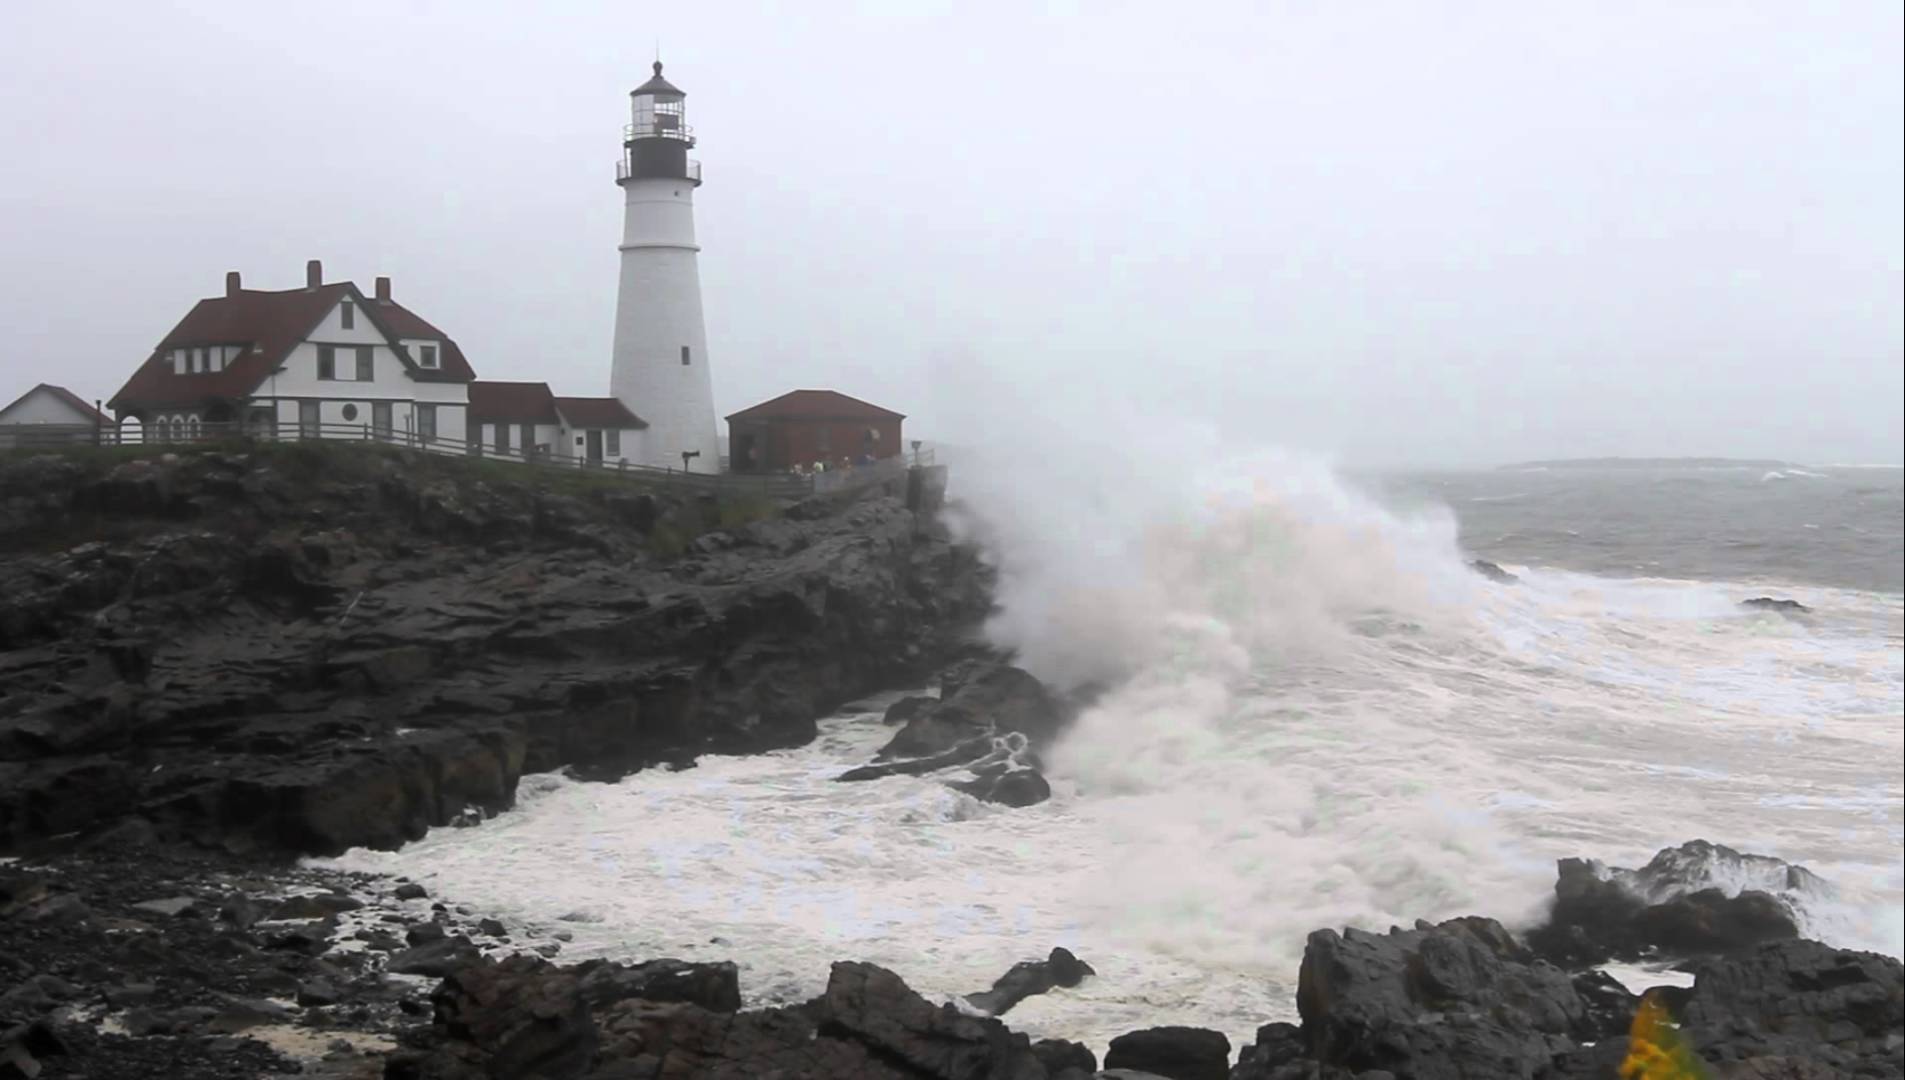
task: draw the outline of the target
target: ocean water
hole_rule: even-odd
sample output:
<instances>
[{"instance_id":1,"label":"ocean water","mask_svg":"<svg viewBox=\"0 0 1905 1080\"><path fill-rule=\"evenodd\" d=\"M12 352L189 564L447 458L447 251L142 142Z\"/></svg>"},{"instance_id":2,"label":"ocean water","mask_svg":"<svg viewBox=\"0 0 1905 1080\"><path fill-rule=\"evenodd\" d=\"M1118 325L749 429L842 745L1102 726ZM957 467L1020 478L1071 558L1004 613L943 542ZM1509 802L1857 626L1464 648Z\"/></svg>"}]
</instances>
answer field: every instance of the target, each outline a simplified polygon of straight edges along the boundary
<instances>
[{"instance_id":1,"label":"ocean water","mask_svg":"<svg viewBox=\"0 0 1905 1080\"><path fill-rule=\"evenodd\" d=\"M535 935L569 929L567 956L734 958L750 1002L797 1001L819 990L833 959L871 959L936 997L981 990L1013 963L1065 944L1099 971L1080 988L1030 999L1008 1014L1013 1027L1095 1046L1136 1026L1179 1022L1219 1028L1240 1044L1265 1020L1289 1018L1305 934L1318 927L1385 927L1475 912L1521 926L1538 917L1562 855L1639 866L1657 849L1699 837L1805 864L1833 884L1831 895L1802 897L1808 932L1832 942L1900 953L1902 816L1901 477L1896 469L1502 471L1344 479L1317 463L1271 454L1229 459L1194 478L1133 468L1114 486L1041 484L1021 470L960 465L969 531L997 553L1003 609L989 632L1043 678L1103 688L1048 760L1054 799L1017 811L980 804L924 778L835 783L887 738L876 701L828 719L809 747L589 785L550 775L525 779L517 808L473 829L442 829L396 853L350 852L331 865L404 874ZM1812 610L1798 617L1741 608L1759 594L1798 599ZM1499 586L1466 569L1473 554L1507 565L1522 581Z\"/></svg>"}]
</instances>

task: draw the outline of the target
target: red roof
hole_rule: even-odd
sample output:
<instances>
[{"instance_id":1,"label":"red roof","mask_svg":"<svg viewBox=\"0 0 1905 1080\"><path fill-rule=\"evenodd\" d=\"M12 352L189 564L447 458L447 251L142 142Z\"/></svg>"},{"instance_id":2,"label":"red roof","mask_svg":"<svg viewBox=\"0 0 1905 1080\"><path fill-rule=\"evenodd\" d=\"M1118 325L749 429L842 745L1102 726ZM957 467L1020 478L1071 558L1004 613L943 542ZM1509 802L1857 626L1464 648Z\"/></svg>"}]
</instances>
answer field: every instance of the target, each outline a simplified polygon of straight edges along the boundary
<instances>
[{"instance_id":1,"label":"red roof","mask_svg":"<svg viewBox=\"0 0 1905 1080\"><path fill-rule=\"evenodd\" d=\"M743 420L889 420L904 419L904 415L831 390L796 390L728 416L728 421Z\"/></svg>"},{"instance_id":2,"label":"red roof","mask_svg":"<svg viewBox=\"0 0 1905 1080\"><path fill-rule=\"evenodd\" d=\"M197 405L212 399L248 398L339 301L354 298L360 311L395 344L400 337L430 337L442 340L439 370L420 369L402 349L397 352L412 377L420 381L471 381L475 376L457 345L426 321L394 302L368 302L352 282L337 282L309 289L279 291L241 290L235 295L201 299L160 343L149 358L111 399L108 406L116 411ZM251 345L221 371L178 375L168 354L171 349L205 345Z\"/></svg>"},{"instance_id":3,"label":"red roof","mask_svg":"<svg viewBox=\"0 0 1905 1080\"><path fill-rule=\"evenodd\" d=\"M642 429L650 426L633 413L617 398L604 398L556 397L555 405L571 427L579 428L626 429Z\"/></svg>"},{"instance_id":4,"label":"red roof","mask_svg":"<svg viewBox=\"0 0 1905 1080\"><path fill-rule=\"evenodd\" d=\"M556 424L560 422L556 407L556 400L547 383L479 381L469 383L469 409L471 422Z\"/></svg>"},{"instance_id":5,"label":"red roof","mask_svg":"<svg viewBox=\"0 0 1905 1080\"><path fill-rule=\"evenodd\" d=\"M432 338L441 341L438 370L416 369L414 373L424 381L472 381L476 375L456 343L432 324L394 301L366 301L364 305L373 322L381 324L390 336L403 339Z\"/></svg>"},{"instance_id":6,"label":"red roof","mask_svg":"<svg viewBox=\"0 0 1905 1080\"><path fill-rule=\"evenodd\" d=\"M6 406L0 408L1 414L24 401L35 393L44 390L58 398L64 403L78 411L84 418L83 422L89 423L99 422L109 426L115 423L113 419L97 410L93 405L85 401L65 387L46 383L40 383Z\"/></svg>"}]
</instances>

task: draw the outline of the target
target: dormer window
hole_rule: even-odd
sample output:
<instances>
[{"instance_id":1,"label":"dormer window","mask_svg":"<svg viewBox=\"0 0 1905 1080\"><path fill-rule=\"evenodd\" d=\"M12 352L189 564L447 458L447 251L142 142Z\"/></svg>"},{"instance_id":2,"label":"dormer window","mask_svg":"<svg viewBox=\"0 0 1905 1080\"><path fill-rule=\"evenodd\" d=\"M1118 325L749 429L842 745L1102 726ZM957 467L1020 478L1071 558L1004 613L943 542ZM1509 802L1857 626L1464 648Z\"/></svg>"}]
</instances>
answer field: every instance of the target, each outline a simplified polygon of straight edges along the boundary
<instances>
[{"instance_id":1,"label":"dormer window","mask_svg":"<svg viewBox=\"0 0 1905 1080\"><path fill-rule=\"evenodd\" d=\"M437 369L439 366L438 347L433 344L419 345L419 366L426 369Z\"/></svg>"},{"instance_id":2,"label":"dormer window","mask_svg":"<svg viewBox=\"0 0 1905 1080\"><path fill-rule=\"evenodd\" d=\"M340 306L341 329L349 330L354 329L354 304L350 301L343 301Z\"/></svg>"}]
</instances>

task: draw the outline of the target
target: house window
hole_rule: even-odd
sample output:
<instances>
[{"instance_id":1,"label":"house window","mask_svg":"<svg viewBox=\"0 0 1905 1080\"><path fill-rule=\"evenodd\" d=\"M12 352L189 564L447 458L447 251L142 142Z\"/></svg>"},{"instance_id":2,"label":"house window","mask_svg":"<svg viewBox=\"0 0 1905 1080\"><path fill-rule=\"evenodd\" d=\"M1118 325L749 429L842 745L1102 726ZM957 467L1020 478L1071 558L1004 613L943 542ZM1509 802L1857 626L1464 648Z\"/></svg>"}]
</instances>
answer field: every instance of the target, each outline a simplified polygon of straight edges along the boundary
<instances>
[{"instance_id":1,"label":"house window","mask_svg":"<svg viewBox=\"0 0 1905 1080\"><path fill-rule=\"evenodd\" d=\"M357 381L367 382L374 381L373 347L369 346L359 346L356 350L355 377Z\"/></svg>"},{"instance_id":2,"label":"house window","mask_svg":"<svg viewBox=\"0 0 1905 1080\"><path fill-rule=\"evenodd\" d=\"M211 349L208 347L201 347L199 351L199 367L201 371L208 372L212 370L211 359Z\"/></svg>"},{"instance_id":3,"label":"house window","mask_svg":"<svg viewBox=\"0 0 1905 1080\"><path fill-rule=\"evenodd\" d=\"M523 423L520 427L520 447L526 457L536 446L533 425Z\"/></svg>"},{"instance_id":4,"label":"house window","mask_svg":"<svg viewBox=\"0 0 1905 1080\"><path fill-rule=\"evenodd\" d=\"M359 415L359 411L356 405L347 403L342 408L342 418L347 422L355 421Z\"/></svg>"},{"instance_id":5,"label":"house window","mask_svg":"<svg viewBox=\"0 0 1905 1080\"><path fill-rule=\"evenodd\" d=\"M341 327L346 330L354 329L354 303L345 300L340 306Z\"/></svg>"},{"instance_id":6,"label":"house window","mask_svg":"<svg viewBox=\"0 0 1905 1080\"><path fill-rule=\"evenodd\" d=\"M510 450L510 426L506 423L499 423L495 424L494 447L498 454L507 454Z\"/></svg>"},{"instance_id":7,"label":"house window","mask_svg":"<svg viewBox=\"0 0 1905 1080\"><path fill-rule=\"evenodd\" d=\"M609 456L619 457L621 453L621 433L619 429L608 429L605 434L606 444L606 451Z\"/></svg>"},{"instance_id":8,"label":"house window","mask_svg":"<svg viewBox=\"0 0 1905 1080\"><path fill-rule=\"evenodd\" d=\"M333 346L325 345L319 345L317 363L318 367L317 378L321 380L335 380L336 376L335 350Z\"/></svg>"},{"instance_id":9,"label":"house window","mask_svg":"<svg viewBox=\"0 0 1905 1080\"><path fill-rule=\"evenodd\" d=\"M680 351L680 359L682 366L689 366L691 363L691 350L689 345L682 345Z\"/></svg>"},{"instance_id":10,"label":"house window","mask_svg":"<svg viewBox=\"0 0 1905 1080\"><path fill-rule=\"evenodd\" d=\"M420 345L419 350L419 366L428 369L435 369L439 366L437 345Z\"/></svg>"},{"instance_id":11,"label":"house window","mask_svg":"<svg viewBox=\"0 0 1905 1080\"><path fill-rule=\"evenodd\" d=\"M415 409L416 417L416 429L419 440L426 443L433 441L436 437L437 431L437 414L435 405L416 405Z\"/></svg>"}]
</instances>

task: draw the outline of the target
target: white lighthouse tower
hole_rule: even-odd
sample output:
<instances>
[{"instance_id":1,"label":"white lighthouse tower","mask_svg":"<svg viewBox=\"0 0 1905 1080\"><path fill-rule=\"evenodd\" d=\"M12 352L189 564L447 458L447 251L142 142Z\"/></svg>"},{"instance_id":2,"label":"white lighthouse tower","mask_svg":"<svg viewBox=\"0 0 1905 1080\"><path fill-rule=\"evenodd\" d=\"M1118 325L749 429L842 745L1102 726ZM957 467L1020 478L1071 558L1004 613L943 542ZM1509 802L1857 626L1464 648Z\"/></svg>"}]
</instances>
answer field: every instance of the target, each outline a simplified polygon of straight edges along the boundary
<instances>
[{"instance_id":1,"label":"white lighthouse tower","mask_svg":"<svg viewBox=\"0 0 1905 1080\"><path fill-rule=\"evenodd\" d=\"M693 195L701 180L700 164L687 156L696 141L684 115L684 93L663 78L661 62L655 62L653 77L632 92L632 122L625 131L623 156L617 167L617 182L625 195L625 222L613 350L611 394L650 425L642 434L642 461L653 466L690 467L694 472L719 472L720 457L698 275L698 253L693 218Z\"/></svg>"}]
</instances>

